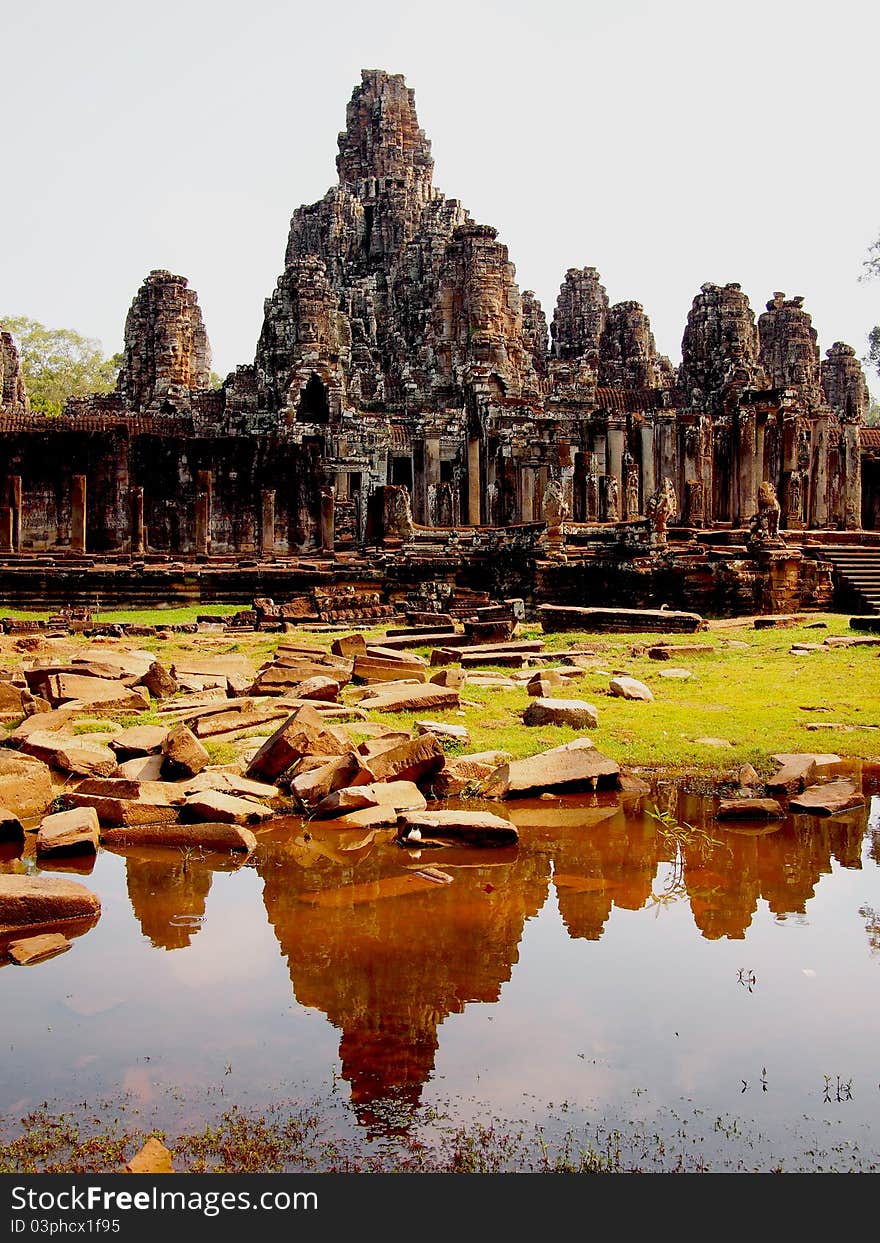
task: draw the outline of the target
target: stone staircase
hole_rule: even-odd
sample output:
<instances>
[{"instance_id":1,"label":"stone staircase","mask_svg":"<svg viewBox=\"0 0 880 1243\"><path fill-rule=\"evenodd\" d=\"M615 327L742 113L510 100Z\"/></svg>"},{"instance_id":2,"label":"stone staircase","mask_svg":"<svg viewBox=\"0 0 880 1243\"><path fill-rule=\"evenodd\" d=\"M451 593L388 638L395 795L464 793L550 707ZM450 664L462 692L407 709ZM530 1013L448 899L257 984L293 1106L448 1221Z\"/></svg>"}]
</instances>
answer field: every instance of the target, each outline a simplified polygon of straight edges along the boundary
<instances>
[{"instance_id":1,"label":"stone staircase","mask_svg":"<svg viewBox=\"0 0 880 1243\"><path fill-rule=\"evenodd\" d=\"M822 560L831 562L834 568L835 594L838 604L845 609L865 614L880 614L880 546L823 545L815 548L815 552Z\"/></svg>"}]
</instances>

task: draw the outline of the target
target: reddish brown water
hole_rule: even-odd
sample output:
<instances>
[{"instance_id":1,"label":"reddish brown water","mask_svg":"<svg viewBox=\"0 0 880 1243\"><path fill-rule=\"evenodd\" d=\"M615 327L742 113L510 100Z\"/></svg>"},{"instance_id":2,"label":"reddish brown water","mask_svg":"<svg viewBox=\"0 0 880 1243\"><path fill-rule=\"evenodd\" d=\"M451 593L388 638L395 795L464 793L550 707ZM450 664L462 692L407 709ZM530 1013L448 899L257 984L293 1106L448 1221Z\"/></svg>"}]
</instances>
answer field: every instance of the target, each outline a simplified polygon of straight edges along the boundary
<instances>
[{"instance_id":1,"label":"reddish brown water","mask_svg":"<svg viewBox=\"0 0 880 1243\"><path fill-rule=\"evenodd\" d=\"M275 1099L326 1097L370 1140L430 1130L431 1106L462 1119L530 1117L550 1127L592 1121L643 1129L657 1143L703 1154L710 1168L810 1166L868 1168L880 1159L880 814L870 812L877 775L865 768L866 808L827 820L800 816L766 826L724 827L712 819L712 802L664 790L655 803L692 827L676 838L650 813L656 800L603 795L493 806L517 822L521 843L505 850L426 849L417 857L385 839L285 819L259 835L258 853L242 867L222 856L153 850L102 851L92 870L56 869L81 878L102 897L102 918L57 959L0 972L4 1053L0 1067L0 1105L6 1125L44 1100L57 1109L77 1101L106 1102L124 1096L139 1109L138 1124L201 1120L232 1104L257 1108ZM36 866L7 847L0 864L7 871ZM426 863L452 876L447 885L417 874Z\"/></svg>"}]
</instances>

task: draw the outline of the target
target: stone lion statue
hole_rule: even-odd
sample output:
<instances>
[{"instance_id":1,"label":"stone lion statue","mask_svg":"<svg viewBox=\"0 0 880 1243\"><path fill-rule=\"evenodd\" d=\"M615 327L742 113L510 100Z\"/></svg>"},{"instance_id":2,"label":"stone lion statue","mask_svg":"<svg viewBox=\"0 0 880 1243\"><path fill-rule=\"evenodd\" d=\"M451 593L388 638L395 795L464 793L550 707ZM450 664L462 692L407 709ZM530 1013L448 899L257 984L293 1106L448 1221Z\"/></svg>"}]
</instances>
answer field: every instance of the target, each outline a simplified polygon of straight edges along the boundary
<instances>
[{"instance_id":1,"label":"stone lion statue","mask_svg":"<svg viewBox=\"0 0 880 1243\"><path fill-rule=\"evenodd\" d=\"M677 509L677 499L675 489L669 477L664 477L662 483L655 493L650 497L646 505L646 509L652 531L656 536L665 537L669 521L675 516Z\"/></svg>"},{"instance_id":2,"label":"stone lion statue","mask_svg":"<svg viewBox=\"0 0 880 1243\"><path fill-rule=\"evenodd\" d=\"M766 524L766 534L769 539L779 539L779 523L781 507L774 486L767 480L761 482L758 491L758 515L762 521L762 525Z\"/></svg>"}]
</instances>

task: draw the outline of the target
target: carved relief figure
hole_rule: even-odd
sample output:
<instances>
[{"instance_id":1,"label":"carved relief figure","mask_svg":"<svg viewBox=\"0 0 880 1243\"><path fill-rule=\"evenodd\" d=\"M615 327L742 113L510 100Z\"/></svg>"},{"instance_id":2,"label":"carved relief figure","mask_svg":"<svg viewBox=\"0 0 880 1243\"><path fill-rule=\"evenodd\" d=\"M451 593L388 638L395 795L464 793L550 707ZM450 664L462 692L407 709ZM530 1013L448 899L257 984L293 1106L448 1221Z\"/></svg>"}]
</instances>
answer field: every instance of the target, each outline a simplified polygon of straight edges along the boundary
<instances>
[{"instance_id":1,"label":"carved relief figure","mask_svg":"<svg viewBox=\"0 0 880 1243\"><path fill-rule=\"evenodd\" d=\"M660 486L648 501L646 508L651 527L652 533L661 540L665 538L669 520L675 516L677 508L677 499L674 487L671 480L665 476Z\"/></svg>"},{"instance_id":2,"label":"carved relief figure","mask_svg":"<svg viewBox=\"0 0 880 1243\"><path fill-rule=\"evenodd\" d=\"M620 522L620 510L619 483L615 475L607 475L603 477L605 481L605 522Z\"/></svg>"},{"instance_id":3,"label":"carved relief figure","mask_svg":"<svg viewBox=\"0 0 880 1243\"><path fill-rule=\"evenodd\" d=\"M758 517L761 521L762 527L766 531L767 537L774 540L779 538L779 523L781 507L774 487L770 482L765 480L760 484L758 492Z\"/></svg>"},{"instance_id":4,"label":"carved relief figure","mask_svg":"<svg viewBox=\"0 0 880 1243\"><path fill-rule=\"evenodd\" d=\"M625 517L631 520L637 518L639 513L639 471L635 459L627 452L624 456L625 486L624 502L625 506Z\"/></svg>"},{"instance_id":5,"label":"carved relief figure","mask_svg":"<svg viewBox=\"0 0 880 1243\"><path fill-rule=\"evenodd\" d=\"M563 520L569 516L570 511L561 482L552 478L547 485L542 498L542 517L549 527L558 527Z\"/></svg>"},{"instance_id":6,"label":"carved relief figure","mask_svg":"<svg viewBox=\"0 0 880 1243\"><path fill-rule=\"evenodd\" d=\"M704 526L705 521L705 489L703 483L698 480L691 480L686 483L686 517L687 525L695 528Z\"/></svg>"}]
</instances>

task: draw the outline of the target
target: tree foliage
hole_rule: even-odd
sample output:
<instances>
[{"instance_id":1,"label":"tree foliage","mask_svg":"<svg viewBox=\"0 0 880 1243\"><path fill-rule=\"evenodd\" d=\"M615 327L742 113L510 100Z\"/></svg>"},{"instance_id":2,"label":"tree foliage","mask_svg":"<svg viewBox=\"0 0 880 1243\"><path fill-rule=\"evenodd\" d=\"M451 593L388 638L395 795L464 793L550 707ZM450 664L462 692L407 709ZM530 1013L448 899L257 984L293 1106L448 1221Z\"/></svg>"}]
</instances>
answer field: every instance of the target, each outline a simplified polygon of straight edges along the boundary
<instances>
[{"instance_id":1,"label":"tree foliage","mask_svg":"<svg viewBox=\"0 0 880 1243\"><path fill-rule=\"evenodd\" d=\"M868 350L864 360L880 377L880 323L868 333ZM865 270L861 279L868 280L880 277L880 237L869 248L867 257L863 264Z\"/></svg>"},{"instance_id":2,"label":"tree foliage","mask_svg":"<svg viewBox=\"0 0 880 1243\"><path fill-rule=\"evenodd\" d=\"M106 393L113 389L122 359L120 353L106 358L100 341L83 336L70 329L52 329L35 320L22 316L0 317L0 324L13 335L20 351L23 372L32 410L47 415L60 415L67 398L97 393Z\"/></svg>"}]
</instances>

